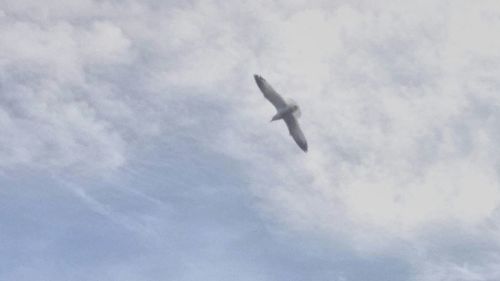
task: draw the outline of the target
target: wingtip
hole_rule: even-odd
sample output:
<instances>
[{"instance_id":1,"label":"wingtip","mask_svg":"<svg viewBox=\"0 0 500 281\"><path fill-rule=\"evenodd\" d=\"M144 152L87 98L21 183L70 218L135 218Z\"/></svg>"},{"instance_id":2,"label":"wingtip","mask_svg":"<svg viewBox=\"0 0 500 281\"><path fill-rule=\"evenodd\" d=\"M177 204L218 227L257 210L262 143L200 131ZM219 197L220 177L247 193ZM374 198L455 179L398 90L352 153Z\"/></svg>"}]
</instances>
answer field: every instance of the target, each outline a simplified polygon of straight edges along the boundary
<instances>
[{"instance_id":1,"label":"wingtip","mask_svg":"<svg viewBox=\"0 0 500 281\"><path fill-rule=\"evenodd\" d=\"M264 80L260 75L256 74L254 74L254 77L255 81L259 87L259 88L263 89L261 88L264 87Z\"/></svg>"},{"instance_id":2,"label":"wingtip","mask_svg":"<svg viewBox=\"0 0 500 281\"><path fill-rule=\"evenodd\" d=\"M306 154L308 151L308 147L307 143L302 143L304 144L300 144L299 146Z\"/></svg>"}]
</instances>

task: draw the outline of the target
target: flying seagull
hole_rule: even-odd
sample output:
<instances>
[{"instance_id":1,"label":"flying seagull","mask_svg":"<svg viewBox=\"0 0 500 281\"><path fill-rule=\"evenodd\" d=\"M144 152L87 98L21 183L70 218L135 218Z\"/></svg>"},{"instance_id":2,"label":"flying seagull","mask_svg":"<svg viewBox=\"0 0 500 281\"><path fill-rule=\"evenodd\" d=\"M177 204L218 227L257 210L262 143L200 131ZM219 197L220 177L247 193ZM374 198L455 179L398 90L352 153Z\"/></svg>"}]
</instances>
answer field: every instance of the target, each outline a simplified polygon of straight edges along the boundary
<instances>
[{"instance_id":1,"label":"flying seagull","mask_svg":"<svg viewBox=\"0 0 500 281\"><path fill-rule=\"evenodd\" d=\"M285 101L271 86L265 79L260 76L255 74L254 77L257 84L260 89L264 95L264 97L272 103L278 112L273 116L271 121L282 119L284 120L288 128L290 134L301 149L305 152L307 152L308 148L307 142L303 133L298 123L298 117L300 117L300 109L296 103L292 100Z\"/></svg>"}]
</instances>

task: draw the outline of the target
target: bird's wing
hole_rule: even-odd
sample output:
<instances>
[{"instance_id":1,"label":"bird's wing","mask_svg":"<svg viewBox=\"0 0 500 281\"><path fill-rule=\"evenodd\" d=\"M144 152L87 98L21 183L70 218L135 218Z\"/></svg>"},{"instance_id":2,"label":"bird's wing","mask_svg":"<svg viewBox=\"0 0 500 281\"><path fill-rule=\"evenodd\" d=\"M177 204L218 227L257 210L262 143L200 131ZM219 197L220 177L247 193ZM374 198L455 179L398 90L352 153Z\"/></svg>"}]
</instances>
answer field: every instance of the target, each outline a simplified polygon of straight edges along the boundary
<instances>
[{"instance_id":1,"label":"bird's wing","mask_svg":"<svg viewBox=\"0 0 500 281\"><path fill-rule=\"evenodd\" d=\"M264 95L266 99L268 99L275 107L278 111L281 109L288 107L286 102L271 86L265 79L258 75L254 75L255 80L258 86Z\"/></svg>"},{"instance_id":2,"label":"bird's wing","mask_svg":"<svg viewBox=\"0 0 500 281\"><path fill-rule=\"evenodd\" d=\"M307 141L300 127L296 118L293 114L287 114L284 118L284 120L288 128L290 134L301 149L305 152L307 152L308 148Z\"/></svg>"}]
</instances>

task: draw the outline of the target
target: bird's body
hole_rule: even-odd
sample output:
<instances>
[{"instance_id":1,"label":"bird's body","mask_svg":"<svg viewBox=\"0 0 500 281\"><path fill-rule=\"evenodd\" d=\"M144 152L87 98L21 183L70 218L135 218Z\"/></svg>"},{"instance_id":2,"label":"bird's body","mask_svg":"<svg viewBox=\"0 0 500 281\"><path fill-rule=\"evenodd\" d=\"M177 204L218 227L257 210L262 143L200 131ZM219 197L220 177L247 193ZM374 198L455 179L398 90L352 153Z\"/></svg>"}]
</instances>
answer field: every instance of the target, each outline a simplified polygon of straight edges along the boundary
<instances>
[{"instance_id":1,"label":"bird's body","mask_svg":"<svg viewBox=\"0 0 500 281\"><path fill-rule=\"evenodd\" d=\"M272 121L278 120L280 119L284 119L287 115L292 114L298 110L298 106L293 104L286 105L288 106L277 111L276 115L274 116L273 117Z\"/></svg>"},{"instance_id":2,"label":"bird's body","mask_svg":"<svg viewBox=\"0 0 500 281\"><path fill-rule=\"evenodd\" d=\"M254 75L255 80L258 86L264 95L275 107L277 111L276 115L274 115L271 121L282 119L284 120L286 124L290 134L301 149L306 153L308 149L307 141L298 123L297 119L300 114L300 110L297 104L291 100L287 102L275 91L265 79L258 75Z\"/></svg>"}]
</instances>

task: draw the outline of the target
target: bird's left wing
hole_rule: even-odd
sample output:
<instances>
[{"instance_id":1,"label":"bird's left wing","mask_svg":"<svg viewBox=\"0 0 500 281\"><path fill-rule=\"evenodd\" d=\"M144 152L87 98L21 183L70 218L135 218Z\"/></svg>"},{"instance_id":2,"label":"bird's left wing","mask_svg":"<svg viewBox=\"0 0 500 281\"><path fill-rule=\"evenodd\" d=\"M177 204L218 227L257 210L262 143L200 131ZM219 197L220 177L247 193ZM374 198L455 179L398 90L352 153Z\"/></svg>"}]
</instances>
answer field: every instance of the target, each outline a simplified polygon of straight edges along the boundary
<instances>
[{"instance_id":1,"label":"bird's left wing","mask_svg":"<svg viewBox=\"0 0 500 281\"><path fill-rule=\"evenodd\" d=\"M286 102L271 86L265 79L258 75L254 75L254 78L258 86L265 97L267 99L273 104L278 111L287 107L287 103Z\"/></svg>"},{"instance_id":2,"label":"bird's left wing","mask_svg":"<svg viewBox=\"0 0 500 281\"><path fill-rule=\"evenodd\" d=\"M296 117L292 114L287 114L284 118L284 120L288 128L290 134L301 149L305 152L307 152L308 148L307 140L306 139L299 125Z\"/></svg>"}]
</instances>

